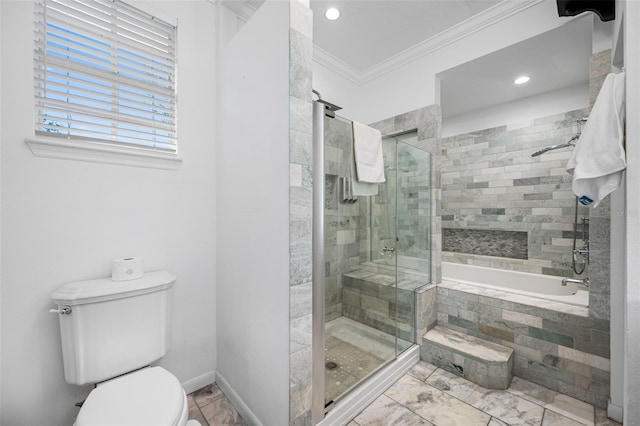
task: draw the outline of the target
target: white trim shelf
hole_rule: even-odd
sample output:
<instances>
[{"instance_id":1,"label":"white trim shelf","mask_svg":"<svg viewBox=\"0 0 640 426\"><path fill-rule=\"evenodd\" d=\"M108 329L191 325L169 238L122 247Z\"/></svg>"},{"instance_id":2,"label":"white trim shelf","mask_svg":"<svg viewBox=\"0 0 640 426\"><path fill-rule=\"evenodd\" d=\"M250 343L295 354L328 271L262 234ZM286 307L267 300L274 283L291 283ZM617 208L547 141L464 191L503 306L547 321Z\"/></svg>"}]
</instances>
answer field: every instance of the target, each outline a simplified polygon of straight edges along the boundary
<instances>
[{"instance_id":1,"label":"white trim shelf","mask_svg":"<svg viewBox=\"0 0 640 426\"><path fill-rule=\"evenodd\" d=\"M183 161L177 154L147 151L133 148L116 146L91 142L83 142L68 140L58 140L39 137L29 137L24 139L34 156L42 157L111 164L138 167L171 170L177 170Z\"/></svg>"}]
</instances>

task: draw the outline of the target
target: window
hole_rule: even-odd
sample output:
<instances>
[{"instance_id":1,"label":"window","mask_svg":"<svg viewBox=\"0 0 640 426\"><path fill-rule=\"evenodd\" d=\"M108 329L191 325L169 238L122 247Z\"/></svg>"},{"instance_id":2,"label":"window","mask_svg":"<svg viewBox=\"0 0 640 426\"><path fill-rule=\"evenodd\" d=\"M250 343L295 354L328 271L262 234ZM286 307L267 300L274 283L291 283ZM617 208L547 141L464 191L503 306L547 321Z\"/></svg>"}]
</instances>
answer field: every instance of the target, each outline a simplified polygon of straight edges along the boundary
<instances>
[{"instance_id":1,"label":"window","mask_svg":"<svg viewBox=\"0 0 640 426\"><path fill-rule=\"evenodd\" d=\"M176 27L118 0L36 0L35 69L35 135L58 138L90 145L112 146L155 153L177 154L176 133L176 76L175 67Z\"/></svg>"}]
</instances>

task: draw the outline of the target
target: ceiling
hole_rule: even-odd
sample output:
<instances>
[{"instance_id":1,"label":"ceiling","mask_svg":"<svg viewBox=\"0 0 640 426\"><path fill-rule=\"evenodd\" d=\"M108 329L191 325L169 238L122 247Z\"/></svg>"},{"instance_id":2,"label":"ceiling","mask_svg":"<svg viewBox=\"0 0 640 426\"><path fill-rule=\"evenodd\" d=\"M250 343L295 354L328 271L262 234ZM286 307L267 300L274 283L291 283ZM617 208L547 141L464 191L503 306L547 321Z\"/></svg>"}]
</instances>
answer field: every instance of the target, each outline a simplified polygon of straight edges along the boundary
<instances>
[{"instance_id":1,"label":"ceiling","mask_svg":"<svg viewBox=\"0 0 640 426\"><path fill-rule=\"evenodd\" d=\"M589 60L592 49L592 19L575 19L558 28L500 50L440 73L441 105L444 117L450 117L487 107L498 105L578 85L587 85L589 80ZM517 85L512 83L519 75L528 75L532 78L527 84ZM589 89L585 89L586 96Z\"/></svg>"},{"instance_id":2,"label":"ceiling","mask_svg":"<svg viewBox=\"0 0 640 426\"><path fill-rule=\"evenodd\" d=\"M410 52L422 49L431 41L445 40L450 35L458 36L474 25L486 25L491 23L494 16L507 10L516 10L524 0L310 0L310 6L314 13L314 58L331 67L357 84L362 84L375 77L377 71L384 72L401 64L402 54L410 58ZM577 19L568 19L566 24L559 28L438 74L441 81L440 91L444 117L452 116L588 82L588 62L591 52L593 19L589 16ZM222 0L223 4L241 15L248 16L247 11L258 9L265 0ZM328 21L323 14L329 6L340 8L341 16L337 21ZM523 73L531 75L531 82L521 86L513 86L513 78Z\"/></svg>"},{"instance_id":3,"label":"ceiling","mask_svg":"<svg viewBox=\"0 0 640 426\"><path fill-rule=\"evenodd\" d=\"M363 72L409 48L440 33L501 2L500 0L318 0L310 0L310 6L314 13L314 44L357 71ZM337 7L342 13L337 21L329 21L323 16L328 7Z\"/></svg>"}]
</instances>

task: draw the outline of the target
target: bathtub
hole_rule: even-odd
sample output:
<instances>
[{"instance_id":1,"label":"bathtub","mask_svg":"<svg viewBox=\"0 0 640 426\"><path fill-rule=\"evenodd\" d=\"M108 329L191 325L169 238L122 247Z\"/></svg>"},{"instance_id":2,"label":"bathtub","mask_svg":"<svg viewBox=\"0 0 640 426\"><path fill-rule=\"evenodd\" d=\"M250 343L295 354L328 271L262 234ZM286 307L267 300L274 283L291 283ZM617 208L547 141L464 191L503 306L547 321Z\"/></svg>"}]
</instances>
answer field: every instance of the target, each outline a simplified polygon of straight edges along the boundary
<instances>
[{"instance_id":1,"label":"bathtub","mask_svg":"<svg viewBox=\"0 0 640 426\"><path fill-rule=\"evenodd\" d=\"M587 309L589 296L588 291L581 289L574 283L569 283L564 287L561 282L563 277L559 277L491 268L479 266L446 262L442 262L442 283L444 287L504 299L536 306L553 308L563 304Z\"/></svg>"}]
</instances>

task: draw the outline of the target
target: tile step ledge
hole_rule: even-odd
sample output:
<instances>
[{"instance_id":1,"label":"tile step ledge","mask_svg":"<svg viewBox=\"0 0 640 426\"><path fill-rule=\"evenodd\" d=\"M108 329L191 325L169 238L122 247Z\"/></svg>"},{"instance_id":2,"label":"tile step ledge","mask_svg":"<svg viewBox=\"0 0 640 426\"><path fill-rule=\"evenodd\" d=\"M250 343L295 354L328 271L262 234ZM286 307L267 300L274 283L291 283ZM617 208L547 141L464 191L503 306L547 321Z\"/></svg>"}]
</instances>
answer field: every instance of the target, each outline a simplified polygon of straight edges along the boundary
<instances>
[{"instance_id":1,"label":"tile step ledge","mask_svg":"<svg viewBox=\"0 0 640 426\"><path fill-rule=\"evenodd\" d=\"M507 389L513 376L513 349L441 326L436 326L423 336L423 344L421 350L422 359L448 371L463 377L475 383L490 389Z\"/></svg>"}]
</instances>

